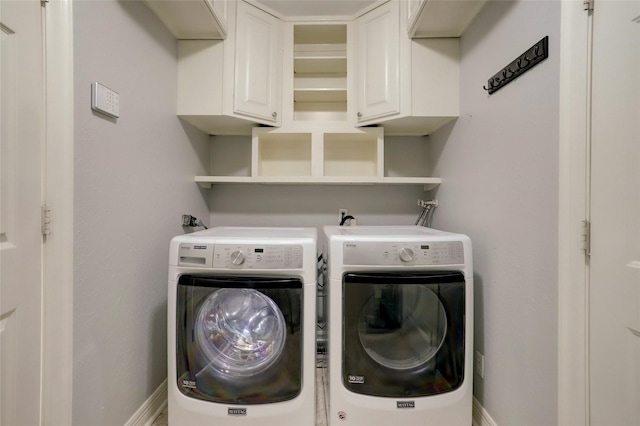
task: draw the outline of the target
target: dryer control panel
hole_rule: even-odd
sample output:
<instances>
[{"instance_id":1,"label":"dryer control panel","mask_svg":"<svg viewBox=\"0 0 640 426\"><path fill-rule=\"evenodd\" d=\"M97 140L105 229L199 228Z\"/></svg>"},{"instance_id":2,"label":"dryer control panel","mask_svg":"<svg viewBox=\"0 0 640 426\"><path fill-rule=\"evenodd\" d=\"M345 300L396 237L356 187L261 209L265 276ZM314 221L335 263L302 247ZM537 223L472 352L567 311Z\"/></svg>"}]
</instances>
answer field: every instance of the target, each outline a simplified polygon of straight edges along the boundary
<instances>
[{"instance_id":1,"label":"dryer control panel","mask_svg":"<svg viewBox=\"0 0 640 426\"><path fill-rule=\"evenodd\" d=\"M344 242L343 247L343 265L357 265L386 266L395 265L399 266L406 265L457 265L464 264L464 248L462 241L399 242L381 242L362 241L358 242Z\"/></svg>"},{"instance_id":2,"label":"dryer control panel","mask_svg":"<svg viewBox=\"0 0 640 426\"><path fill-rule=\"evenodd\" d=\"M213 268L242 269L301 269L303 265L303 249L302 245L289 244L283 245L263 245L241 244L215 244L213 255Z\"/></svg>"}]
</instances>

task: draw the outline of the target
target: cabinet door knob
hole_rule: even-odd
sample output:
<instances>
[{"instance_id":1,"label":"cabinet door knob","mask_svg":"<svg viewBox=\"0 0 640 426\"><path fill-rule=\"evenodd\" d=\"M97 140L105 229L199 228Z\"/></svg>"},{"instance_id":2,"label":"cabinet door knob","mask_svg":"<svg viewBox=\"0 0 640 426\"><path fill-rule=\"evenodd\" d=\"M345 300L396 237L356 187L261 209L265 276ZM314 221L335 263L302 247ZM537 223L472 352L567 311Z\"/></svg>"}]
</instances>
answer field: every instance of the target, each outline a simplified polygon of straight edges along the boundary
<instances>
[{"instance_id":1,"label":"cabinet door knob","mask_svg":"<svg viewBox=\"0 0 640 426\"><path fill-rule=\"evenodd\" d=\"M358 112L357 115L358 118L362 118L362 113L360 112Z\"/></svg>"},{"instance_id":2,"label":"cabinet door knob","mask_svg":"<svg viewBox=\"0 0 640 426\"><path fill-rule=\"evenodd\" d=\"M277 112L273 112L272 115L273 118L276 118L277 116Z\"/></svg>"}]
</instances>

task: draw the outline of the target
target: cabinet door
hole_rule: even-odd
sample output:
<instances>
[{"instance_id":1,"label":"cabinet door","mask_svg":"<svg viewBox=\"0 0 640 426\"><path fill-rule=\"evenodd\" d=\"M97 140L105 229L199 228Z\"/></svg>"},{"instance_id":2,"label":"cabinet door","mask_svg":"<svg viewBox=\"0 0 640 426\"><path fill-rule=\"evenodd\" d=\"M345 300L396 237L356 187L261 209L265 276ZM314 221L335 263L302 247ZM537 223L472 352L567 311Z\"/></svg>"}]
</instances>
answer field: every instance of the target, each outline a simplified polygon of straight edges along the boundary
<instances>
[{"instance_id":1,"label":"cabinet door","mask_svg":"<svg viewBox=\"0 0 640 426\"><path fill-rule=\"evenodd\" d=\"M234 112L264 121L268 124L280 125L281 71L281 22L273 16L243 1L237 1L237 13L235 75Z\"/></svg>"},{"instance_id":2,"label":"cabinet door","mask_svg":"<svg viewBox=\"0 0 640 426\"><path fill-rule=\"evenodd\" d=\"M358 73L360 77L358 88L358 112L357 123L362 124L369 124L365 122L390 115L400 113L400 43L399 10L397 2L389 2L358 18L356 23L358 35Z\"/></svg>"}]
</instances>

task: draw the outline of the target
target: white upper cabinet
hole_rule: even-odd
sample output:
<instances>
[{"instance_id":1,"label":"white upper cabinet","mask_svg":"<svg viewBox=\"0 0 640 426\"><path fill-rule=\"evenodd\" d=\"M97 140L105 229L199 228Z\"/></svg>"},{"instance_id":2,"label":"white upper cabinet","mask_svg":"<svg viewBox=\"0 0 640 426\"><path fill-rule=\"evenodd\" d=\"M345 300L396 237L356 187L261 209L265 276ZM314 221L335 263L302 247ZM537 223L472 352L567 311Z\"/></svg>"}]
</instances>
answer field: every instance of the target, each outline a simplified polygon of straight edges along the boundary
<instances>
[{"instance_id":1,"label":"white upper cabinet","mask_svg":"<svg viewBox=\"0 0 640 426\"><path fill-rule=\"evenodd\" d=\"M358 124L374 123L381 118L400 113L400 68L401 64L400 45L399 10L397 2L389 2L360 17L356 22L357 34L357 58L359 79L358 80L358 103L357 120Z\"/></svg>"},{"instance_id":2,"label":"white upper cabinet","mask_svg":"<svg viewBox=\"0 0 640 426\"><path fill-rule=\"evenodd\" d=\"M226 40L178 40L178 92L177 113L181 118L207 133L225 135L251 134L252 127L261 124L273 126L280 126L282 81L282 45L281 22L271 15L243 1L229 2L229 32Z\"/></svg>"},{"instance_id":3,"label":"white upper cabinet","mask_svg":"<svg viewBox=\"0 0 640 426\"><path fill-rule=\"evenodd\" d=\"M406 34L406 27L407 1L390 1L357 19L357 65L359 81L357 95L357 113L355 119L358 125L382 125L387 135L428 135L459 115L459 38L410 39Z\"/></svg>"},{"instance_id":4,"label":"white upper cabinet","mask_svg":"<svg viewBox=\"0 0 640 426\"><path fill-rule=\"evenodd\" d=\"M229 0L145 0L147 4L177 39L224 39L227 35L227 9L229 5Z\"/></svg>"},{"instance_id":5,"label":"white upper cabinet","mask_svg":"<svg viewBox=\"0 0 640 426\"><path fill-rule=\"evenodd\" d=\"M255 118L266 124L279 125L280 121L280 109L282 68L282 50L281 23L279 19L243 1L237 2L236 59L234 112Z\"/></svg>"},{"instance_id":6,"label":"white upper cabinet","mask_svg":"<svg viewBox=\"0 0 640 426\"><path fill-rule=\"evenodd\" d=\"M408 34L412 37L420 38L429 37L460 37L468 25L477 14L486 2L486 0L409 0L408 5L408 12L406 16L408 19Z\"/></svg>"}]
</instances>

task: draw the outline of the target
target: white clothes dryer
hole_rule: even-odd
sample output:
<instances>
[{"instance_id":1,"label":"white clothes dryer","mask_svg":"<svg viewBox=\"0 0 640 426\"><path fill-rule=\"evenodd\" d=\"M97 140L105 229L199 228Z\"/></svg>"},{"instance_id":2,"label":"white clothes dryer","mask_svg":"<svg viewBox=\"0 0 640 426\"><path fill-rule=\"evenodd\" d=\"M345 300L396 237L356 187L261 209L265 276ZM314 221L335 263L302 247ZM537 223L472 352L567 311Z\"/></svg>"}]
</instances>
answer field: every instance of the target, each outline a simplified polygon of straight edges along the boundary
<instances>
[{"instance_id":1,"label":"white clothes dryer","mask_svg":"<svg viewBox=\"0 0 640 426\"><path fill-rule=\"evenodd\" d=\"M168 402L169 424L182 426L211 424L232 425L315 425L316 317L317 247L317 230L313 228L258 228L219 227L176 237L171 241L168 290Z\"/></svg>"},{"instance_id":2,"label":"white clothes dryer","mask_svg":"<svg viewBox=\"0 0 640 426\"><path fill-rule=\"evenodd\" d=\"M328 328L329 425L386 426L390 425L451 426L469 426L472 422L473 284L471 242L468 237L418 226L343 227L329 226L324 228L323 256L327 256Z\"/></svg>"}]
</instances>

